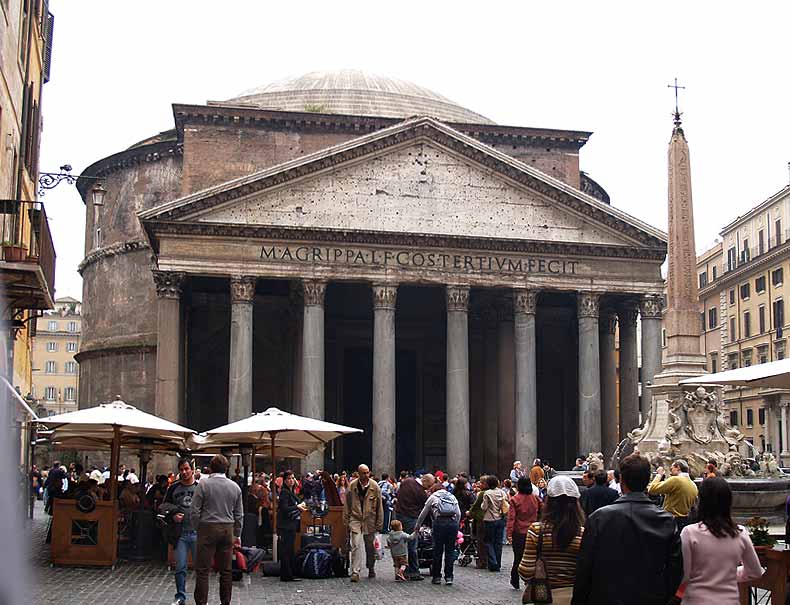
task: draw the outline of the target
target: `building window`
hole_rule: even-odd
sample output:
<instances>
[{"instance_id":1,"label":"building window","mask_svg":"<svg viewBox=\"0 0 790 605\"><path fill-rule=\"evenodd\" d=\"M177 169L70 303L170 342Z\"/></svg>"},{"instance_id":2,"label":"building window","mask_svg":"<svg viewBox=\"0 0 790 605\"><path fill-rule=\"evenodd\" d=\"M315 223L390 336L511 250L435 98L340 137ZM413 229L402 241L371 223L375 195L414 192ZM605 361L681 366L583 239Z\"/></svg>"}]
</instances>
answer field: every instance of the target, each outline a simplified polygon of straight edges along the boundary
<instances>
[{"instance_id":1,"label":"building window","mask_svg":"<svg viewBox=\"0 0 790 605\"><path fill-rule=\"evenodd\" d=\"M750 259L749 240L744 238L743 243L743 248L741 254L741 263L748 263Z\"/></svg>"},{"instance_id":2,"label":"building window","mask_svg":"<svg viewBox=\"0 0 790 605\"><path fill-rule=\"evenodd\" d=\"M712 278L714 282L717 278L718 277L717 272L717 267L714 265L712 268Z\"/></svg>"},{"instance_id":3,"label":"building window","mask_svg":"<svg viewBox=\"0 0 790 605\"><path fill-rule=\"evenodd\" d=\"M738 354L736 353L731 353L733 354L729 354L727 359L728 361L728 369L737 369L738 367Z\"/></svg>"},{"instance_id":4,"label":"building window","mask_svg":"<svg viewBox=\"0 0 790 605\"><path fill-rule=\"evenodd\" d=\"M49 321L48 324L48 330L51 331L57 331L58 329L58 322L56 321Z\"/></svg>"},{"instance_id":5,"label":"building window","mask_svg":"<svg viewBox=\"0 0 790 605\"><path fill-rule=\"evenodd\" d=\"M735 302L735 289L730 289L729 292L729 304L734 306Z\"/></svg>"},{"instance_id":6,"label":"building window","mask_svg":"<svg viewBox=\"0 0 790 605\"><path fill-rule=\"evenodd\" d=\"M700 313L701 331L704 333L706 330L706 319L705 314L706 313L702 312Z\"/></svg>"},{"instance_id":7,"label":"building window","mask_svg":"<svg viewBox=\"0 0 790 605\"><path fill-rule=\"evenodd\" d=\"M49 341L51 342L47 342L47 344L46 348L47 352L56 352L57 350L57 343L55 342Z\"/></svg>"},{"instance_id":8,"label":"building window","mask_svg":"<svg viewBox=\"0 0 790 605\"><path fill-rule=\"evenodd\" d=\"M773 304L773 326L776 332L776 337L781 339L782 335L784 322L783 311L783 300L779 299L781 300L776 300Z\"/></svg>"},{"instance_id":9,"label":"building window","mask_svg":"<svg viewBox=\"0 0 790 605\"><path fill-rule=\"evenodd\" d=\"M758 412L758 421L760 425L764 425L766 422L766 417L765 408L760 408Z\"/></svg>"},{"instance_id":10,"label":"building window","mask_svg":"<svg viewBox=\"0 0 790 605\"><path fill-rule=\"evenodd\" d=\"M77 351L77 343L75 342L68 342L67 345L67 349L66 347L67 352L71 352L73 353Z\"/></svg>"},{"instance_id":11,"label":"building window","mask_svg":"<svg viewBox=\"0 0 790 605\"><path fill-rule=\"evenodd\" d=\"M751 284L747 283L740 286L740 298L743 300L749 299L750 295L750 285Z\"/></svg>"},{"instance_id":12,"label":"building window","mask_svg":"<svg viewBox=\"0 0 790 605\"><path fill-rule=\"evenodd\" d=\"M747 409L746 412L747 417L746 420L748 428L753 426L753 410L751 409Z\"/></svg>"},{"instance_id":13,"label":"building window","mask_svg":"<svg viewBox=\"0 0 790 605\"><path fill-rule=\"evenodd\" d=\"M45 372L48 373L56 373L57 370L55 361L46 361L45 364Z\"/></svg>"},{"instance_id":14,"label":"building window","mask_svg":"<svg viewBox=\"0 0 790 605\"><path fill-rule=\"evenodd\" d=\"M69 401L72 402L76 400L76 391L75 387L66 387L64 390L64 397L65 401Z\"/></svg>"},{"instance_id":15,"label":"building window","mask_svg":"<svg viewBox=\"0 0 790 605\"><path fill-rule=\"evenodd\" d=\"M714 307L708 310L708 327L712 330L716 328L717 324L717 309L718 308Z\"/></svg>"},{"instance_id":16,"label":"building window","mask_svg":"<svg viewBox=\"0 0 790 605\"><path fill-rule=\"evenodd\" d=\"M749 349L742 352L743 362L743 367L750 367L752 364L752 354L751 349Z\"/></svg>"},{"instance_id":17,"label":"building window","mask_svg":"<svg viewBox=\"0 0 790 605\"><path fill-rule=\"evenodd\" d=\"M735 427L739 426L738 425L738 411L736 410L732 410L734 411L730 411L730 421L729 419L730 426Z\"/></svg>"},{"instance_id":18,"label":"building window","mask_svg":"<svg viewBox=\"0 0 790 605\"><path fill-rule=\"evenodd\" d=\"M765 364L768 360L768 345L758 347L758 359L760 364Z\"/></svg>"},{"instance_id":19,"label":"building window","mask_svg":"<svg viewBox=\"0 0 790 605\"><path fill-rule=\"evenodd\" d=\"M727 257L727 270L730 271L734 270L736 268L737 260L737 253L735 247L728 248Z\"/></svg>"},{"instance_id":20,"label":"building window","mask_svg":"<svg viewBox=\"0 0 790 605\"><path fill-rule=\"evenodd\" d=\"M729 336L730 342L734 342L737 340L736 329L736 322L734 317L731 317L729 323Z\"/></svg>"},{"instance_id":21,"label":"building window","mask_svg":"<svg viewBox=\"0 0 790 605\"><path fill-rule=\"evenodd\" d=\"M699 287L700 289L705 287L708 283L708 276L707 272L703 272L699 274Z\"/></svg>"},{"instance_id":22,"label":"building window","mask_svg":"<svg viewBox=\"0 0 790 605\"><path fill-rule=\"evenodd\" d=\"M758 309L758 313L759 333L764 334L766 330L765 305L761 305Z\"/></svg>"},{"instance_id":23,"label":"building window","mask_svg":"<svg viewBox=\"0 0 790 605\"><path fill-rule=\"evenodd\" d=\"M765 291L766 287L766 280L765 276L762 276L755 279L755 289L756 293L761 293Z\"/></svg>"},{"instance_id":24,"label":"building window","mask_svg":"<svg viewBox=\"0 0 790 605\"><path fill-rule=\"evenodd\" d=\"M748 310L743 313L743 334L744 338L748 338L751 336L750 313Z\"/></svg>"},{"instance_id":25,"label":"building window","mask_svg":"<svg viewBox=\"0 0 790 605\"><path fill-rule=\"evenodd\" d=\"M76 362L73 361L69 361L65 363L65 372L69 374L76 374L77 366Z\"/></svg>"},{"instance_id":26,"label":"building window","mask_svg":"<svg viewBox=\"0 0 790 605\"><path fill-rule=\"evenodd\" d=\"M44 399L48 401L55 401L57 395L55 386L49 386L45 387L44 394Z\"/></svg>"},{"instance_id":27,"label":"building window","mask_svg":"<svg viewBox=\"0 0 790 605\"><path fill-rule=\"evenodd\" d=\"M666 347L667 345L667 336L666 329L662 329L661 335L662 341L662 347Z\"/></svg>"},{"instance_id":28,"label":"building window","mask_svg":"<svg viewBox=\"0 0 790 605\"><path fill-rule=\"evenodd\" d=\"M782 229L781 219L777 219L775 222L775 240L777 246L783 243L782 232L781 227Z\"/></svg>"},{"instance_id":29,"label":"building window","mask_svg":"<svg viewBox=\"0 0 790 605\"><path fill-rule=\"evenodd\" d=\"M77 332L77 322L73 321L69 321L67 325L67 330L70 332Z\"/></svg>"},{"instance_id":30,"label":"building window","mask_svg":"<svg viewBox=\"0 0 790 605\"><path fill-rule=\"evenodd\" d=\"M764 229L763 231L762 229L758 231L758 254L763 254L765 250L765 246Z\"/></svg>"},{"instance_id":31,"label":"building window","mask_svg":"<svg viewBox=\"0 0 790 605\"><path fill-rule=\"evenodd\" d=\"M777 286L781 285L783 282L783 269L781 267L771 272L772 281L772 285Z\"/></svg>"},{"instance_id":32,"label":"building window","mask_svg":"<svg viewBox=\"0 0 790 605\"><path fill-rule=\"evenodd\" d=\"M718 355L715 353L711 353L710 356L710 373L714 373L718 372Z\"/></svg>"}]
</instances>

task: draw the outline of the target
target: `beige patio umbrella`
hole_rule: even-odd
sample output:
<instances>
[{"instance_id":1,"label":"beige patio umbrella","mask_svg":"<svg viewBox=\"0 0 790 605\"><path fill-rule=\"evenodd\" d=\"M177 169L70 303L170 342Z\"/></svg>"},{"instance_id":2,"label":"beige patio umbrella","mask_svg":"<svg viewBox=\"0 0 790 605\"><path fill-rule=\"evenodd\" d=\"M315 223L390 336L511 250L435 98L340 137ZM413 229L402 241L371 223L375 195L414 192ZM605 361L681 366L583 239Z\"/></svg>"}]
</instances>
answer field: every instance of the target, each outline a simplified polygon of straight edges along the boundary
<instances>
[{"instance_id":1,"label":"beige patio umbrella","mask_svg":"<svg viewBox=\"0 0 790 605\"><path fill-rule=\"evenodd\" d=\"M110 494L113 501L117 495L117 475L116 470L120 460L120 447L169 451L186 450L189 437L195 434L193 430L142 411L122 401L119 396L115 401L75 411L39 419L38 424L46 428L44 434L48 442L58 447L73 447L77 449L110 449L111 453ZM143 476L145 471L141 469Z\"/></svg>"},{"instance_id":2,"label":"beige patio umbrella","mask_svg":"<svg viewBox=\"0 0 790 605\"><path fill-rule=\"evenodd\" d=\"M282 411L274 406L261 413L254 413L250 417L207 431L204 438L199 438L199 448L222 447L231 448L245 444L270 449L272 459L272 479L276 473L276 454L286 456L295 454L304 457L324 446L334 439L343 435L364 432L360 429L345 426ZM275 488L272 492L273 514L273 560L277 561L276 531L277 493ZM196 442L196 437L190 441Z\"/></svg>"}]
</instances>

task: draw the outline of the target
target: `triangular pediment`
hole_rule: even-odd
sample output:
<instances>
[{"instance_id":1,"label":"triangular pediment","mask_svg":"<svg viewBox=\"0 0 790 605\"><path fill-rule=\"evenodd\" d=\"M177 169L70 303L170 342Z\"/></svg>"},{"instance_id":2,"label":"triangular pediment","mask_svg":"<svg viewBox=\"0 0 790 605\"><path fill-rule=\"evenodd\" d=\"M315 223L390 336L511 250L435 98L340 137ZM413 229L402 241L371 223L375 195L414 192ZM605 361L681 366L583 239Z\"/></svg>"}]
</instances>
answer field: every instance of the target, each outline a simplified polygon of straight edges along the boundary
<instances>
[{"instance_id":1,"label":"triangular pediment","mask_svg":"<svg viewBox=\"0 0 790 605\"><path fill-rule=\"evenodd\" d=\"M192 223L377 232L406 233L492 239L579 243L594 245L661 248L665 240L664 234L579 191L473 139L429 118L417 118L286 164L236 180L141 213L142 222L160 220Z\"/></svg>"}]
</instances>

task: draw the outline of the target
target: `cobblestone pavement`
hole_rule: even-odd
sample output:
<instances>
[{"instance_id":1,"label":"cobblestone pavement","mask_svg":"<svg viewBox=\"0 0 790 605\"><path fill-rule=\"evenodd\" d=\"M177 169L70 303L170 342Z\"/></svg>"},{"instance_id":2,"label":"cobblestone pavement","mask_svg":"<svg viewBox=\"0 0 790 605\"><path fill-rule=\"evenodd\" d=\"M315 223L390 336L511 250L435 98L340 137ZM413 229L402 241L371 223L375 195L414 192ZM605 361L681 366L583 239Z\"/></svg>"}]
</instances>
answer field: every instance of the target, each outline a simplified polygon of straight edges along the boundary
<instances>
[{"instance_id":1,"label":"cobblestone pavement","mask_svg":"<svg viewBox=\"0 0 790 605\"><path fill-rule=\"evenodd\" d=\"M319 605L349 604L360 605L428 603L438 602L481 605L519 603L521 594L509 585L509 572L513 557L511 548L506 545L503 549L502 573L493 573L468 567L455 566L454 586L434 586L428 580L421 582L395 583L389 554L376 566L378 577L373 580L363 579L357 584L350 584L348 579L307 580L297 583L281 583L278 578L268 578L253 573L240 582L234 582L232 604L237 605L268 603L287 605ZM35 518L32 523L32 585L29 592L31 603L95 605L171 605L174 595L174 577L162 563L139 563L120 561L115 570L92 568L49 567L49 547L43 543L48 519L37 502ZM216 576L211 575L209 605L219 604ZM194 574L190 571L187 581L188 603L193 604Z\"/></svg>"}]
</instances>

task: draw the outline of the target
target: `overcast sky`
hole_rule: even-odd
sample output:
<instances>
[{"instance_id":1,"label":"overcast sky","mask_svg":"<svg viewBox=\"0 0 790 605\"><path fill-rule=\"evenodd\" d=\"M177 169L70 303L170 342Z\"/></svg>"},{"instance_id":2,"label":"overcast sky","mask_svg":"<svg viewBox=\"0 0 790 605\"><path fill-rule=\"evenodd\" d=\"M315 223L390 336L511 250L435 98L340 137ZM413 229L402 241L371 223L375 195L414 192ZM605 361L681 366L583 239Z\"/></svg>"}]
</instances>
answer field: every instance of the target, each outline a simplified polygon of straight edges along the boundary
<instances>
[{"instance_id":1,"label":"overcast sky","mask_svg":"<svg viewBox=\"0 0 790 605\"><path fill-rule=\"evenodd\" d=\"M41 171L54 171L67 162L77 171L150 135L173 127L171 103L199 103L230 98L248 88L315 70L354 68L411 81L433 90L501 124L594 131L581 153L581 167L609 192L613 205L659 228L666 230L667 144L672 130L673 90L666 87L676 76L687 88L679 98L691 154L697 249L708 247L725 224L788 184L790 153L787 25L790 21L790 3L672 2L462 2L259 2L50 0L55 26L51 81L44 86ZM83 297L77 266L83 257L85 208L75 189L64 184L44 196L57 251L57 296Z\"/></svg>"}]
</instances>

